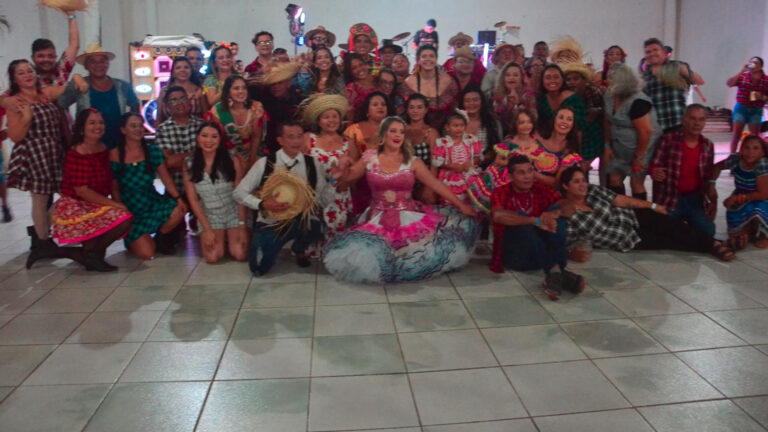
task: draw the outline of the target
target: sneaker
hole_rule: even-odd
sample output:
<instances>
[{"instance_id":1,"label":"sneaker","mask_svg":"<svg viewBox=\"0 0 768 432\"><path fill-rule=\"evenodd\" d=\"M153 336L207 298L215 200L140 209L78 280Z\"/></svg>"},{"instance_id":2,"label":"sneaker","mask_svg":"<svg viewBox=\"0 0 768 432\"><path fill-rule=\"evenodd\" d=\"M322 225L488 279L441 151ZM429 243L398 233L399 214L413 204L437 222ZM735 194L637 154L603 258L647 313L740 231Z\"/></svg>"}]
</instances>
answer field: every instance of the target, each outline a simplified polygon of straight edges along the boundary
<instances>
[{"instance_id":1,"label":"sneaker","mask_svg":"<svg viewBox=\"0 0 768 432\"><path fill-rule=\"evenodd\" d=\"M543 283L543 291L551 300L556 301L558 300L562 292L563 280L563 275L558 272L551 272L546 275L545 280Z\"/></svg>"},{"instance_id":2,"label":"sneaker","mask_svg":"<svg viewBox=\"0 0 768 432\"><path fill-rule=\"evenodd\" d=\"M584 291L585 285L585 278L582 276L564 269L562 270L563 278L563 288L570 292L574 294L579 294Z\"/></svg>"}]
</instances>

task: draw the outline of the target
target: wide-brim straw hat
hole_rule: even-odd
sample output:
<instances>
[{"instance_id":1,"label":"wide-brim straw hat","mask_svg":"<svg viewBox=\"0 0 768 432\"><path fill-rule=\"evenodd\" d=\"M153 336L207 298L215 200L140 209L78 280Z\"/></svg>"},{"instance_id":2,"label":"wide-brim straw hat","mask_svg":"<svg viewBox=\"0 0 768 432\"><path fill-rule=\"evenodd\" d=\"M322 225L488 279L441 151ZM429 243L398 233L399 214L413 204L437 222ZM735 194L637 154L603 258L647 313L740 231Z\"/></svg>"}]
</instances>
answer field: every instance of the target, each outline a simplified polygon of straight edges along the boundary
<instances>
[{"instance_id":1,"label":"wide-brim straw hat","mask_svg":"<svg viewBox=\"0 0 768 432\"><path fill-rule=\"evenodd\" d=\"M467 46L465 46L455 50L454 55L454 57L458 58L459 57L467 58L473 60L476 58L476 57L472 49Z\"/></svg>"},{"instance_id":2,"label":"wide-brim straw hat","mask_svg":"<svg viewBox=\"0 0 768 432\"><path fill-rule=\"evenodd\" d=\"M309 223L309 220L316 207L314 190L308 185L306 181L287 171L283 170L276 170L267 179L261 189L260 195L262 200L269 199L277 195L276 200L281 203L288 203L289 207L280 213L268 212L267 216L277 221L279 225L285 225L297 217L301 217L303 222Z\"/></svg>"},{"instance_id":3,"label":"wide-brim straw hat","mask_svg":"<svg viewBox=\"0 0 768 432\"><path fill-rule=\"evenodd\" d=\"M494 50L492 54L493 58L493 63L497 65L497 55L501 50L506 49L510 49L514 51L515 48L514 45L509 44L505 42L499 44Z\"/></svg>"},{"instance_id":4,"label":"wide-brim straw hat","mask_svg":"<svg viewBox=\"0 0 768 432\"><path fill-rule=\"evenodd\" d=\"M562 70L564 75L575 72L583 76L585 80L590 81L592 78L592 74L588 66L580 61L573 61L569 62L561 63L560 66Z\"/></svg>"},{"instance_id":5,"label":"wide-brim straw hat","mask_svg":"<svg viewBox=\"0 0 768 432\"><path fill-rule=\"evenodd\" d=\"M329 31L323 26L319 26L316 28L311 30L305 34L305 40L309 41L316 35L320 33L325 33L328 40L326 44L327 47L331 47L335 45L336 39L335 34Z\"/></svg>"},{"instance_id":6,"label":"wide-brim straw hat","mask_svg":"<svg viewBox=\"0 0 768 432\"><path fill-rule=\"evenodd\" d=\"M470 44L474 43L474 39L469 35L466 34L462 32L459 32L448 40L448 45L451 46L455 46L455 43L460 40L467 40L469 45Z\"/></svg>"},{"instance_id":7,"label":"wide-brim straw hat","mask_svg":"<svg viewBox=\"0 0 768 432\"><path fill-rule=\"evenodd\" d=\"M307 125L316 125L321 115L329 109L333 109L339 112L341 119L344 119L349 109L349 104L346 97L338 94L315 94L304 100L300 106L301 117L303 122Z\"/></svg>"},{"instance_id":8,"label":"wide-brim straw hat","mask_svg":"<svg viewBox=\"0 0 768 432\"><path fill-rule=\"evenodd\" d=\"M76 58L76 62L79 64L84 65L87 58L93 56L103 55L107 57L111 61L116 57L114 53L110 52L104 50L99 43L90 43L87 47L85 52Z\"/></svg>"},{"instance_id":9,"label":"wide-brim straw hat","mask_svg":"<svg viewBox=\"0 0 768 432\"><path fill-rule=\"evenodd\" d=\"M259 81L260 84L267 85L275 84L284 81L289 80L294 76L295 76L299 68L299 64L292 62L288 62L284 63L278 63L272 66L269 71L264 74Z\"/></svg>"},{"instance_id":10,"label":"wide-brim straw hat","mask_svg":"<svg viewBox=\"0 0 768 432\"><path fill-rule=\"evenodd\" d=\"M569 35L560 36L551 44L549 54L550 52L550 57L554 63L560 64L570 62L582 61L584 54L579 42ZM562 59L558 58L563 55L566 56Z\"/></svg>"},{"instance_id":11,"label":"wide-brim straw hat","mask_svg":"<svg viewBox=\"0 0 768 432\"><path fill-rule=\"evenodd\" d=\"M43 6L56 9L63 11L78 11L87 9L89 5L86 0L41 0L38 2L38 6Z\"/></svg>"}]
</instances>

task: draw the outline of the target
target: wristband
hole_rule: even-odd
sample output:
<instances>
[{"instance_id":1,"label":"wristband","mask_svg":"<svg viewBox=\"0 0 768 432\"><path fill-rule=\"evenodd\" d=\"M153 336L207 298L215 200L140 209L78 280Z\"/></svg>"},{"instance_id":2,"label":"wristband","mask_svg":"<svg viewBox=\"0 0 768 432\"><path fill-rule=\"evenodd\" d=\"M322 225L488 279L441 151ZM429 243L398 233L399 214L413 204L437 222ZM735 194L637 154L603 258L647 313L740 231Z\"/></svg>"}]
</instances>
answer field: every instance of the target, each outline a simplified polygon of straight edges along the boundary
<instances>
[{"instance_id":1,"label":"wristband","mask_svg":"<svg viewBox=\"0 0 768 432\"><path fill-rule=\"evenodd\" d=\"M657 207L657 204L656 203L652 203L650 209L655 212Z\"/></svg>"},{"instance_id":2,"label":"wristband","mask_svg":"<svg viewBox=\"0 0 768 432\"><path fill-rule=\"evenodd\" d=\"M538 227L541 225L541 218L537 217L535 221L535 226Z\"/></svg>"},{"instance_id":3,"label":"wristband","mask_svg":"<svg viewBox=\"0 0 768 432\"><path fill-rule=\"evenodd\" d=\"M715 179L709 179L708 182L712 184L716 184L717 182L717 180Z\"/></svg>"},{"instance_id":4,"label":"wristband","mask_svg":"<svg viewBox=\"0 0 768 432\"><path fill-rule=\"evenodd\" d=\"M72 14L67 17L70 19L76 19L76 15L74 14Z\"/></svg>"}]
</instances>

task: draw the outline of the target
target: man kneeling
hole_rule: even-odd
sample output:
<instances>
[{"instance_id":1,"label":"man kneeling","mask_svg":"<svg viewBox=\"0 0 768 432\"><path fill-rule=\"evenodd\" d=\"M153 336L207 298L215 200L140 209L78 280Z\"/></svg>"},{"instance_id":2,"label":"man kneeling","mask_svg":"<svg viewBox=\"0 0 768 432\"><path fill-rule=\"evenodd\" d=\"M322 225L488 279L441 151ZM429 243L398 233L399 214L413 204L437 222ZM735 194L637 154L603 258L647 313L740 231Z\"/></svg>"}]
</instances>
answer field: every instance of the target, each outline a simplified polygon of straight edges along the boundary
<instances>
[{"instance_id":1,"label":"man kneeling","mask_svg":"<svg viewBox=\"0 0 768 432\"><path fill-rule=\"evenodd\" d=\"M491 270L495 272L503 272L504 268L521 271L542 269L545 273L544 291L552 300L557 300L563 288L577 294L583 291L585 284L584 277L566 270L567 260L565 221L558 221L560 210L553 207L560 198L556 191L544 184L534 181L534 167L526 156L515 156L509 159L508 168L510 182L507 185L495 188L491 200L491 218L494 228L493 253Z\"/></svg>"},{"instance_id":2,"label":"man kneeling","mask_svg":"<svg viewBox=\"0 0 768 432\"><path fill-rule=\"evenodd\" d=\"M299 215L279 229L275 220L271 215L281 213L289 208L291 204L278 202L276 195L263 200L252 193L259 190L271 173L275 171L287 171L306 181L315 192L320 206L324 203L322 197L328 195L328 186L322 173L318 174L315 158L300 153L303 143L303 131L300 125L294 122L285 122L279 127L277 140L281 147L276 153L258 160L252 167L233 193L235 200L239 203L259 211L257 222L254 225L253 235L248 257L250 269L255 276L261 276L268 272L275 263L280 250L288 241L293 240L292 250L295 254L297 264L301 267L308 267L312 264L306 254L307 247L323 239L323 223L313 214L308 224Z\"/></svg>"}]
</instances>

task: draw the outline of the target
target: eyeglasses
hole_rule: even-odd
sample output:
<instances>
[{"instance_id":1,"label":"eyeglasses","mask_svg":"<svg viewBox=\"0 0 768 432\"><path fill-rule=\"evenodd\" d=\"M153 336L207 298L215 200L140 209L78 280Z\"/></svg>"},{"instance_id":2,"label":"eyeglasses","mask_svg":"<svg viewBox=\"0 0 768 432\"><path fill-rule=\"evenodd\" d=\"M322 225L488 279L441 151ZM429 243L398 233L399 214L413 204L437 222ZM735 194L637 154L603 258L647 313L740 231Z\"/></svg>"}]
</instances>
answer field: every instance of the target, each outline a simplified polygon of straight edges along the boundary
<instances>
[{"instance_id":1,"label":"eyeglasses","mask_svg":"<svg viewBox=\"0 0 768 432\"><path fill-rule=\"evenodd\" d=\"M188 102L188 97L184 96L182 97L169 99L168 104L170 107L178 105Z\"/></svg>"},{"instance_id":2,"label":"eyeglasses","mask_svg":"<svg viewBox=\"0 0 768 432\"><path fill-rule=\"evenodd\" d=\"M314 41L321 42L328 42L328 38L324 36L315 36L311 39Z\"/></svg>"},{"instance_id":3,"label":"eyeglasses","mask_svg":"<svg viewBox=\"0 0 768 432\"><path fill-rule=\"evenodd\" d=\"M257 43L256 44L260 46L271 46L273 45L273 41L271 40L267 41L257 41Z\"/></svg>"}]
</instances>

